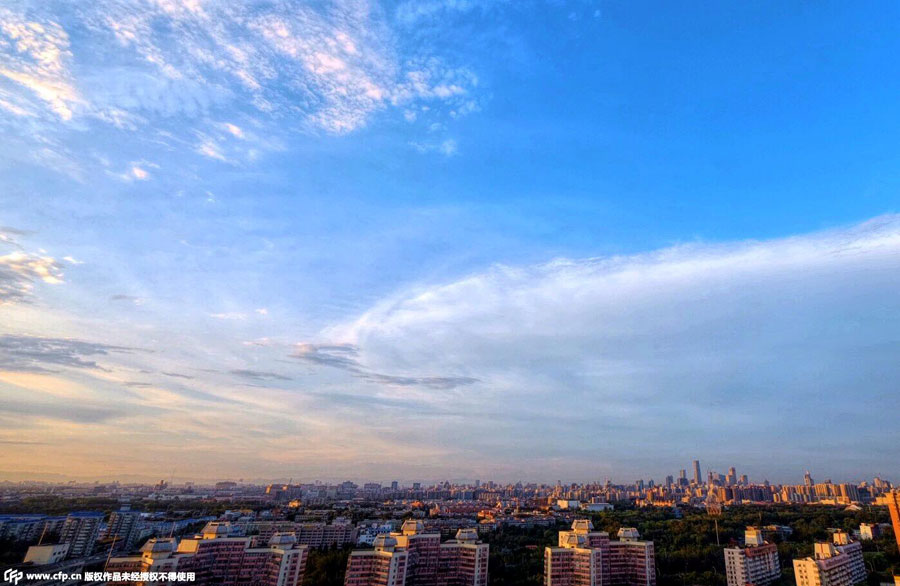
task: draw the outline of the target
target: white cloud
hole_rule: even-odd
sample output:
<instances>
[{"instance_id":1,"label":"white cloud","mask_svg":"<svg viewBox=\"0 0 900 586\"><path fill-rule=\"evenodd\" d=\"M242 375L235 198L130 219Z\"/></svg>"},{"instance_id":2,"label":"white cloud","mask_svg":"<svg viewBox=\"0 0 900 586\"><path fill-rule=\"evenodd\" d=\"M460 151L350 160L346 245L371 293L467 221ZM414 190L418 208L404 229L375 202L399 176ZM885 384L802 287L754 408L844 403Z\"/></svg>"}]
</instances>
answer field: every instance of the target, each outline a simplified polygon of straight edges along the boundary
<instances>
[{"instance_id":1,"label":"white cloud","mask_svg":"<svg viewBox=\"0 0 900 586\"><path fill-rule=\"evenodd\" d=\"M138 180L147 180L149 177L149 173L141 167L135 165L131 167L130 172L133 177Z\"/></svg>"},{"instance_id":2,"label":"white cloud","mask_svg":"<svg viewBox=\"0 0 900 586\"><path fill-rule=\"evenodd\" d=\"M225 123L225 127L228 132L234 136L238 138L244 138L244 133L242 129L238 126L234 124L230 123Z\"/></svg>"},{"instance_id":3,"label":"white cloud","mask_svg":"<svg viewBox=\"0 0 900 586\"><path fill-rule=\"evenodd\" d=\"M227 320L240 320L238 321L246 320L247 316L245 313L237 312L222 312L220 313L212 313L208 316L216 319Z\"/></svg>"},{"instance_id":4,"label":"white cloud","mask_svg":"<svg viewBox=\"0 0 900 586\"><path fill-rule=\"evenodd\" d=\"M408 144L421 153L430 153L435 152L443 155L449 157L457 154L458 150L457 142L453 139L447 139L437 142L431 142L413 141Z\"/></svg>"},{"instance_id":5,"label":"white cloud","mask_svg":"<svg viewBox=\"0 0 900 586\"><path fill-rule=\"evenodd\" d=\"M653 458L664 461L704 443L704 452L726 453L729 445L753 437L755 454L776 448L825 465L816 446L828 445L832 455L865 453L864 440L834 442L826 429L836 422L888 430L890 421L854 406L882 404L886 410L899 408L892 384L900 375L896 359L900 318L900 216L887 216L850 229L777 240L719 245L688 244L641 255L577 260L560 259L541 265L518 267L501 265L453 282L408 291L383 301L354 321L324 331L321 339L353 347L358 368L416 377L435 371L482 381L457 390L452 398L410 387L405 394L438 406L451 402L459 413L495 413L492 426L514 458L532 459L573 450L624 463L636 446L656 446ZM431 437L479 437L479 421L459 420ZM630 438L622 447L605 443L592 429ZM465 445L483 451L491 441L474 438ZM548 437L578 437L578 448ZM802 421L790 415L804 409ZM790 448L780 445L791 436ZM753 430L741 426L753 420ZM900 441L895 434L883 441Z\"/></svg>"},{"instance_id":6,"label":"white cloud","mask_svg":"<svg viewBox=\"0 0 900 586\"><path fill-rule=\"evenodd\" d=\"M35 283L40 282L51 284L57 284L62 282L62 264L52 257L45 254L28 253L20 250L0 256L0 303L30 301Z\"/></svg>"},{"instance_id":7,"label":"white cloud","mask_svg":"<svg viewBox=\"0 0 900 586\"><path fill-rule=\"evenodd\" d=\"M212 138L204 136L196 147L196 151L205 157L225 162L228 161L223 152L221 145Z\"/></svg>"},{"instance_id":8,"label":"white cloud","mask_svg":"<svg viewBox=\"0 0 900 586\"><path fill-rule=\"evenodd\" d=\"M28 96L37 97L58 119L67 120L72 118L74 109L80 98L72 82L68 65L71 55L68 36L61 26L51 19L31 20L22 13L0 6L0 55L5 56L0 63L0 97L6 111L21 116L32 116L35 112ZM15 89L25 89L24 94Z\"/></svg>"}]
</instances>

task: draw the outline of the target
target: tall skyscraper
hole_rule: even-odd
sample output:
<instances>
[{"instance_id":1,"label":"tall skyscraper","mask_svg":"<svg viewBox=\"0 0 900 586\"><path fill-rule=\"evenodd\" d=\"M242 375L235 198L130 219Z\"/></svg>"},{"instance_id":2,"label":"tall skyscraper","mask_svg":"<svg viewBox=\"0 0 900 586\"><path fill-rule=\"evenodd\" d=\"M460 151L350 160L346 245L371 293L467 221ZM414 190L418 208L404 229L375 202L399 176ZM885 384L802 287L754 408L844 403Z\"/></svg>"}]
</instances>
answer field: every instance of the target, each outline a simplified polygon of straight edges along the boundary
<instances>
[{"instance_id":1,"label":"tall skyscraper","mask_svg":"<svg viewBox=\"0 0 900 586\"><path fill-rule=\"evenodd\" d=\"M744 547L726 548L724 551L728 586L767 586L780 579L781 571L777 549L774 544L765 543L760 530L749 526L745 533L745 542Z\"/></svg>"},{"instance_id":2,"label":"tall skyscraper","mask_svg":"<svg viewBox=\"0 0 900 586\"><path fill-rule=\"evenodd\" d=\"M694 483L698 485L702 484L702 480L700 464L699 460L693 460L694 478Z\"/></svg>"},{"instance_id":3,"label":"tall skyscraper","mask_svg":"<svg viewBox=\"0 0 900 586\"><path fill-rule=\"evenodd\" d=\"M71 559L88 556L92 553L99 534L104 515L99 512L82 511L69 513L63 525L60 536L60 543L69 543L67 557Z\"/></svg>"},{"instance_id":4,"label":"tall skyscraper","mask_svg":"<svg viewBox=\"0 0 900 586\"><path fill-rule=\"evenodd\" d=\"M892 522L893 530L899 549L900 547L900 490L895 490L885 494Z\"/></svg>"},{"instance_id":5,"label":"tall skyscraper","mask_svg":"<svg viewBox=\"0 0 900 586\"><path fill-rule=\"evenodd\" d=\"M804 482L805 486L810 487L814 486L814 481L809 471L807 470L804 475Z\"/></svg>"}]
</instances>

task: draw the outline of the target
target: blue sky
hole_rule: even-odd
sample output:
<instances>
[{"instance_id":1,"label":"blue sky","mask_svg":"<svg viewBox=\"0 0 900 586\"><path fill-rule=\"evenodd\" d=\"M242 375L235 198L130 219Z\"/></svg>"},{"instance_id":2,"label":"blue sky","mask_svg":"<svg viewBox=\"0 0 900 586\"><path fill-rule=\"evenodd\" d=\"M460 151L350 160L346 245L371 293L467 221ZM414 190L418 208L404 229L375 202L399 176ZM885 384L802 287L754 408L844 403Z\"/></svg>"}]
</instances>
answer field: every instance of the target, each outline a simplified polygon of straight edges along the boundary
<instances>
[{"instance_id":1,"label":"blue sky","mask_svg":"<svg viewBox=\"0 0 900 586\"><path fill-rule=\"evenodd\" d=\"M893 473L900 443L890 414L897 412L900 231L896 137L900 121L895 4L754 2L711 5L644 2L428 0L382 4L360 0L248 3L103 0L95 3L9 1L0 8L0 424L0 476L264 478L627 480L675 473L695 458L718 471L733 465L757 479L792 480L808 469L837 480Z\"/></svg>"}]
</instances>

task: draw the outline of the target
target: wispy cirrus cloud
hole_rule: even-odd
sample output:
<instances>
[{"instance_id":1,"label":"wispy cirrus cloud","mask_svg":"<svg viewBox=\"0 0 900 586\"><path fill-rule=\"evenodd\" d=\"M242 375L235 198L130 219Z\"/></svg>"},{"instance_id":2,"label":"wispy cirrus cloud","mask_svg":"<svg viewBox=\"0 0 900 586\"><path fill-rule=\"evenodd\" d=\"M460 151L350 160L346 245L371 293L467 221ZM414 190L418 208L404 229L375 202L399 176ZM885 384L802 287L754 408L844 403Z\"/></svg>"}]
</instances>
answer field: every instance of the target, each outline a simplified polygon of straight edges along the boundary
<instances>
[{"instance_id":1,"label":"wispy cirrus cloud","mask_svg":"<svg viewBox=\"0 0 900 586\"><path fill-rule=\"evenodd\" d=\"M438 390L447 390L476 383L478 379L466 376L418 376L387 374L373 371L362 364L358 358L359 351L357 347L346 344L318 344L302 343L296 345L292 357L303 362L318 366L324 366L341 369L350 373L357 378L374 383L400 387L420 387Z\"/></svg>"},{"instance_id":2,"label":"wispy cirrus cloud","mask_svg":"<svg viewBox=\"0 0 900 586\"><path fill-rule=\"evenodd\" d=\"M97 361L97 357L107 356L111 353L132 353L134 348L98 343L75 339L6 334L0 337L0 369L25 372L51 372L54 368L63 367L82 369L105 370Z\"/></svg>"},{"instance_id":3,"label":"wispy cirrus cloud","mask_svg":"<svg viewBox=\"0 0 900 586\"><path fill-rule=\"evenodd\" d=\"M63 264L54 258L43 254L28 253L23 251L17 251L0 256L0 304L10 302L26 302L31 301L35 283L40 282L51 284L61 283L63 278Z\"/></svg>"},{"instance_id":4,"label":"wispy cirrus cloud","mask_svg":"<svg viewBox=\"0 0 900 586\"><path fill-rule=\"evenodd\" d=\"M41 104L56 117L65 121L70 120L80 99L72 78L69 65L72 56L68 34L59 23L50 18L29 18L23 12L0 6L0 54L5 55L0 65L0 107L13 115L31 117L40 115L42 111Z\"/></svg>"},{"instance_id":5,"label":"wispy cirrus cloud","mask_svg":"<svg viewBox=\"0 0 900 586\"><path fill-rule=\"evenodd\" d=\"M518 448L506 448L510 459L521 461L561 456L562 445L540 439L566 432L585 438L598 428L634 438L626 451L599 441L582 444L572 466L585 455L623 464L636 444L655 445L660 461L678 455L701 441L724 446L704 453L727 459L727 443L740 441L752 420L759 454L784 447L786 436L803 461L824 440L818 426L844 418L886 430L889 421L857 406L880 403L887 409L898 407L890 382L900 375L894 356L900 346L896 334L900 309L900 217L885 216L854 227L770 241L682 245L645 254L607 258L563 259L531 266L498 266L449 283L411 289L381 302L354 321L325 330L321 336L341 344L298 346L293 357L310 364L342 370L370 382L389 385L405 383L377 372L465 372L472 387L456 384L455 407L468 413L497 413L492 425ZM771 408L786 394L810 411L802 422ZM829 448L850 457L865 452L864 442L845 439ZM473 439L469 444L482 454L491 442ZM475 438L478 422L460 423ZM421 376L410 376L409 384L422 384ZM796 442L798 432L810 439Z\"/></svg>"},{"instance_id":6,"label":"wispy cirrus cloud","mask_svg":"<svg viewBox=\"0 0 900 586\"><path fill-rule=\"evenodd\" d=\"M122 128L137 127L159 115L206 116L224 104L243 107L259 116L286 118L326 132L345 133L361 128L378 111L420 103L442 103L453 111L466 112L477 102L477 76L461 65L448 65L436 55L419 54L397 42L388 16L377 3L360 0L334 0L318 5L293 2L249 5L199 1L187 4L155 0L128 3L106 0L74 10L54 2L31 3L27 11L4 10L0 52L13 60L0 73L9 82L1 96L11 113L22 116L34 114L34 95L63 121L84 116ZM93 55L83 54L70 44L66 26L85 27L97 45ZM210 138L199 148L210 157L218 152ZM233 123L225 129L238 138L243 138L240 126Z\"/></svg>"},{"instance_id":7,"label":"wispy cirrus cloud","mask_svg":"<svg viewBox=\"0 0 900 586\"><path fill-rule=\"evenodd\" d=\"M290 381L291 377L272 372L252 370L248 369L234 369L229 371L230 374L242 378L257 381Z\"/></svg>"}]
</instances>

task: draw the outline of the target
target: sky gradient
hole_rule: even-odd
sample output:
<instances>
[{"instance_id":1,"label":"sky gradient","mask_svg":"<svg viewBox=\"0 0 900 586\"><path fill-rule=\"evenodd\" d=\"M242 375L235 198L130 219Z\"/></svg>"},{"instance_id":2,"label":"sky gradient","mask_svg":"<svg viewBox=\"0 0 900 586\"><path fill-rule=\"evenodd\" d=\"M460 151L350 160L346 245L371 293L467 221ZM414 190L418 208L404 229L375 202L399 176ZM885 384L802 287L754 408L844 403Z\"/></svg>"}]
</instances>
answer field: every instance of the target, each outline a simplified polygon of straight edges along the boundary
<instances>
[{"instance_id":1,"label":"sky gradient","mask_svg":"<svg viewBox=\"0 0 900 586\"><path fill-rule=\"evenodd\" d=\"M696 459L722 473L732 464L755 480L800 481L803 470L837 481L895 475L900 457L900 214L897 3L719 3L425 0L400 2L45 1L11 1L0 8L0 478L394 480L488 479L553 481L663 479Z\"/></svg>"}]
</instances>

